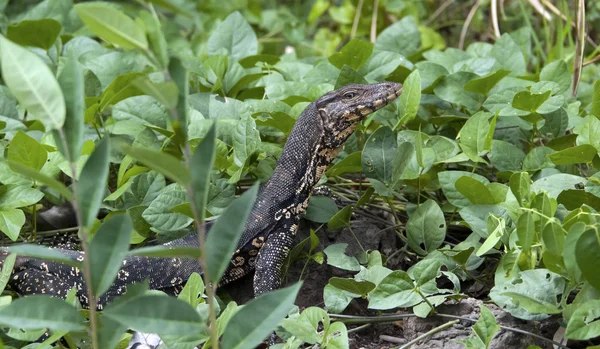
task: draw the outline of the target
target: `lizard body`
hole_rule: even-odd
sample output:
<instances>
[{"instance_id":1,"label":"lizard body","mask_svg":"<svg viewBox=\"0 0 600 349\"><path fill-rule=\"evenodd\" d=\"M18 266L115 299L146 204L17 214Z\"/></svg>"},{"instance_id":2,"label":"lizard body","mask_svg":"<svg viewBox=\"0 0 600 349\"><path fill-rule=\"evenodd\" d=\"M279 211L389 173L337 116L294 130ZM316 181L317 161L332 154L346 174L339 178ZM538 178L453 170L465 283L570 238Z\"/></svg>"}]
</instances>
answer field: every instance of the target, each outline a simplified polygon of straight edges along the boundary
<instances>
[{"instance_id":1,"label":"lizard body","mask_svg":"<svg viewBox=\"0 0 600 349\"><path fill-rule=\"evenodd\" d=\"M402 91L401 84L385 82L367 85L352 84L326 94L308 105L297 121L291 132L272 176L261 188L245 225L243 234L231 259L231 263L221 280L220 285L229 283L255 270L254 281L254 294L258 295L279 288L281 281L281 267L292 246L300 218L305 211L313 189L329 165L337 155L343 144L364 117L396 99ZM98 309L102 308L115 297L126 292L127 285L149 279L150 289L160 290L175 295L181 290L192 272L203 273L197 260L185 258L154 258L129 255L124 261L115 281L108 291L98 299ZM31 258L18 257L8 285L19 294L47 294L63 298L72 287L76 287L79 300L84 307L88 307L87 291L82 272L76 268L63 264ZM165 246L178 246L199 247L198 236L194 233L165 244ZM85 257L82 251L60 250L73 258L81 261ZM0 265L6 256L6 251L2 251ZM208 223L205 230L209 233L212 224Z\"/></svg>"}]
</instances>

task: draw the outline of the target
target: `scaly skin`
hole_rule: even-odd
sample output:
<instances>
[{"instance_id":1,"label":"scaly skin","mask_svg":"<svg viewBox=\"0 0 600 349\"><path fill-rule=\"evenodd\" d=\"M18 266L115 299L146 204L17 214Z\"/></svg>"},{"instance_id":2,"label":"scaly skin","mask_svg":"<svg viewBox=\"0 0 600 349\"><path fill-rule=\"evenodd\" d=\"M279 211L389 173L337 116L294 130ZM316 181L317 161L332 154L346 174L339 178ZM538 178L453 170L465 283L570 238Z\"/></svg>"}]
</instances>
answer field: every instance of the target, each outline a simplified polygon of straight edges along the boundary
<instances>
[{"instance_id":1,"label":"scaly skin","mask_svg":"<svg viewBox=\"0 0 600 349\"><path fill-rule=\"evenodd\" d=\"M282 265L292 246L300 217L304 213L313 190L327 168L358 124L363 118L393 101L401 94L401 84L387 82L368 85L348 85L324 95L309 105L298 119L290 135L272 176L262 187L245 226L244 232L231 259L231 263L220 283L227 284L255 270L254 281L254 296L280 288ZM153 258L132 256L125 259L113 285L98 301L98 310L102 308L115 297L124 293L127 285L149 279L150 288L177 295L193 272L203 273L197 260L182 258ZM23 295L36 294L46 294L63 298L72 287L76 287L79 300L84 307L88 307L87 291L82 272L76 268L61 264L32 258L18 258L9 281L10 288ZM164 244L168 246L199 246L196 233ZM74 259L83 260L84 256L81 251L61 250ZM0 252L3 262L7 254L5 250Z\"/></svg>"}]
</instances>

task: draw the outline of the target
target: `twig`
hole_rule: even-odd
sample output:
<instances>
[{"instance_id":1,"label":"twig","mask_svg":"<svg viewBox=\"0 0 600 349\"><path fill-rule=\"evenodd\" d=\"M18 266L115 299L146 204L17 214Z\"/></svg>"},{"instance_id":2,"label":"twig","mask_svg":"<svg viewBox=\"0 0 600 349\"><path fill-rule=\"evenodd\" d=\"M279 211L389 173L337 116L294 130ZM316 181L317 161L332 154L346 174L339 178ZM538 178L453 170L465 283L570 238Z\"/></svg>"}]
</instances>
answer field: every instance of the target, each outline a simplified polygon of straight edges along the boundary
<instances>
[{"instance_id":1,"label":"twig","mask_svg":"<svg viewBox=\"0 0 600 349\"><path fill-rule=\"evenodd\" d=\"M437 327L421 335L407 343L401 346L397 347L399 349L406 349L411 347L411 346L424 339L431 336L436 333L444 330L451 327L456 324L460 322L460 320L453 320Z\"/></svg>"},{"instance_id":2,"label":"twig","mask_svg":"<svg viewBox=\"0 0 600 349\"><path fill-rule=\"evenodd\" d=\"M498 20L497 7L497 0L492 0L490 1L491 15L493 28L494 30L494 34L497 39L501 36L499 28Z\"/></svg>"},{"instance_id":3,"label":"twig","mask_svg":"<svg viewBox=\"0 0 600 349\"><path fill-rule=\"evenodd\" d=\"M361 331L362 330L371 326L373 325L369 323L362 325L355 328L351 329L347 331L348 334Z\"/></svg>"},{"instance_id":4,"label":"twig","mask_svg":"<svg viewBox=\"0 0 600 349\"><path fill-rule=\"evenodd\" d=\"M396 344L402 344L406 343L406 340L402 338L386 335L380 335L379 338L384 341Z\"/></svg>"},{"instance_id":5,"label":"twig","mask_svg":"<svg viewBox=\"0 0 600 349\"><path fill-rule=\"evenodd\" d=\"M574 63L574 69L572 87L572 96L575 97L577 93L579 83L581 78L581 74L583 65L584 52L585 44L585 5L584 0L580 0L577 2L576 19L577 23L576 28L576 45Z\"/></svg>"},{"instance_id":6,"label":"twig","mask_svg":"<svg viewBox=\"0 0 600 349\"><path fill-rule=\"evenodd\" d=\"M469 12L462 28L458 45L458 48L462 50L464 46L464 42L467 32L469 26L477 10L480 6L482 2L482 0L476 0L475 4L473 6Z\"/></svg>"},{"instance_id":7,"label":"twig","mask_svg":"<svg viewBox=\"0 0 600 349\"><path fill-rule=\"evenodd\" d=\"M425 25L427 26L437 18L441 14L445 11L445 9L455 2L455 0L447 0L425 21Z\"/></svg>"},{"instance_id":8,"label":"twig","mask_svg":"<svg viewBox=\"0 0 600 349\"><path fill-rule=\"evenodd\" d=\"M362 9L364 1L365 0L359 0L357 6L356 12L354 18L350 36L351 39L355 37L356 35L357 30L359 21L362 13Z\"/></svg>"},{"instance_id":9,"label":"twig","mask_svg":"<svg viewBox=\"0 0 600 349\"><path fill-rule=\"evenodd\" d=\"M547 0L540 0L542 4L546 7L552 12L564 20L568 22L568 18L557 8L551 3ZM591 44L594 48L598 47L598 46L589 35L590 34L586 34L586 39L590 45ZM570 21L570 23L573 28L577 28L577 26L575 22L574 21Z\"/></svg>"},{"instance_id":10,"label":"twig","mask_svg":"<svg viewBox=\"0 0 600 349\"><path fill-rule=\"evenodd\" d=\"M528 0L528 1L533 8L548 21L550 21L552 18L551 14L548 12L540 2L539 0Z\"/></svg>"},{"instance_id":11,"label":"twig","mask_svg":"<svg viewBox=\"0 0 600 349\"><path fill-rule=\"evenodd\" d=\"M593 58L585 62L583 62L583 67L585 67L586 66L594 63L600 61L600 55L598 55Z\"/></svg>"},{"instance_id":12,"label":"twig","mask_svg":"<svg viewBox=\"0 0 600 349\"><path fill-rule=\"evenodd\" d=\"M371 43L375 43L376 39L377 31L377 22L378 10L379 0L374 0L374 5L371 24L370 39Z\"/></svg>"}]
</instances>

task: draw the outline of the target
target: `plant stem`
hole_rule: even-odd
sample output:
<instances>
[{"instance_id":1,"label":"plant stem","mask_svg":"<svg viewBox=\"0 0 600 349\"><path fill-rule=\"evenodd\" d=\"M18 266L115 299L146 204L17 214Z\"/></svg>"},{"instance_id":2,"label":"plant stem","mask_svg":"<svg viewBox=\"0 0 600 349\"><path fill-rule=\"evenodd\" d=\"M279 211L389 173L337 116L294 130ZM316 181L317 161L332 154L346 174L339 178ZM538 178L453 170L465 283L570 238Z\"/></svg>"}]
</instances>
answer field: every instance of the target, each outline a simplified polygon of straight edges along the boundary
<instances>
[{"instance_id":1,"label":"plant stem","mask_svg":"<svg viewBox=\"0 0 600 349\"><path fill-rule=\"evenodd\" d=\"M97 300L92 290L91 277L91 265L88 257L89 253L87 241L88 237L88 228L81 225L82 220L78 197L78 187L76 163L72 159L66 140L66 136L62 128L58 130L65 154L70 165L71 175L73 180L72 184L73 196L73 205L75 212L77 221L80 227L81 237L81 245L84 256L83 264L84 272L84 279L87 286L87 294L89 306L89 312L92 343L92 348L99 348L97 334L97 320L96 322Z\"/></svg>"},{"instance_id":2,"label":"plant stem","mask_svg":"<svg viewBox=\"0 0 600 349\"><path fill-rule=\"evenodd\" d=\"M434 334L438 332L440 332L460 322L460 320L454 320L448 322L433 329L421 335L407 343L401 346L395 348L401 349L405 349L409 348L413 345L422 340L433 335Z\"/></svg>"}]
</instances>

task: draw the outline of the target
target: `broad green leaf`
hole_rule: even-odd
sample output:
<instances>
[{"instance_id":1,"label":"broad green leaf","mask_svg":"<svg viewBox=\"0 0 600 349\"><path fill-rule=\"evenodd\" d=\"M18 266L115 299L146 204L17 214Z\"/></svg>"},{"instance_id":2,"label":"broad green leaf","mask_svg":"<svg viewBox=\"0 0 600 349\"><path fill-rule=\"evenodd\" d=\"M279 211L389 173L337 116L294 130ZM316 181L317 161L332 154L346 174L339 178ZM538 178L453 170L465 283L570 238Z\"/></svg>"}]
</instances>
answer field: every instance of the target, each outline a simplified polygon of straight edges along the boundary
<instances>
[{"instance_id":1,"label":"broad green leaf","mask_svg":"<svg viewBox=\"0 0 600 349\"><path fill-rule=\"evenodd\" d=\"M593 229L587 229L577 240L575 251L575 255L577 263L585 279L593 286L600 291L600 276L598 273L600 266L600 243L598 240L597 231Z\"/></svg>"},{"instance_id":2,"label":"broad green leaf","mask_svg":"<svg viewBox=\"0 0 600 349\"><path fill-rule=\"evenodd\" d=\"M433 90L436 96L447 102L464 106L468 109L474 111L479 109L484 100L482 95L471 92L464 91L464 86L471 80L478 78L476 74L464 71L460 71L446 76L437 84Z\"/></svg>"},{"instance_id":3,"label":"broad green leaf","mask_svg":"<svg viewBox=\"0 0 600 349\"><path fill-rule=\"evenodd\" d=\"M548 222L544 227L542 233L542 243L545 249L551 252L557 256L562 256L563 251L566 232L564 230L561 226L559 221L554 218Z\"/></svg>"},{"instance_id":4,"label":"broad green leaf","mask_svg":"<svg viewBox=\"0 0 600 349\"><path fill-rule=\"evenodd\" d=\"M133 72L117 76L103 91L100 97L100 102L98 106L98 111L103 111L107 106L115 104L130 97L142 95L145 93L137 86L136 81L145 74ZM86 122L87 118L87 111L86 114Z\"/></svg>"},{"instance_id":5,"label":"broad green leaf","mask_svg":"<svg viewBox=\"0 0 600 349\"><path fill-rule=\"evenodd\" d=\"M544 93L540 93L536 94L529 91L522 91L517 93L514 97L512 103L512 107L518 109L527 111L533 113L550 97L551 91L549 90Z\"/></svg>"},{"instance_id":6,"label":"broad green leaf","mask_svg":"<svg viewBox=\"0 0 600 349\"><path fill-rule=\"evenodd\" d=\"M77 60L74 54L70 54L59 77L58 81L62 89L65 98L66 112L66 117L62 132L54 131L54 139L57 147L66 159L72 162L78 161L83 143L84 130L85 98L84 74L83 68ZM63 143L63 137L66 144L66 150Z\"/></svg>"},{"instance_id":7,"label":"broad green leaf","mask_svg":"<svg viewBox=\"0 0 600 349\"><path fill-rule=\"evenodd\" d=\"M98 346L102 348L115 348L118 344L122 338L123 334L127 331L128 327L122 324L107 317L101 316L98 321L99 325L98 332Z\"/></svg>"},{"instance_id":8,"label":"broad green leaf","mask_svg":"<svg viewBox=\"0 0 600 349\"><path fill-rule=\"evenodd\" d=\"M530 197L531 180L529 174L526 172L520 172L512 175L509 180L509 185L511 190L513 194L516 198L520 206L524 207L529 201Z\"/></svg>"},{"instance_id":9,"label":"broad green leaf","mask_svg":"<svg viewBox=\"0 0 600 349\"><path fill-rule=\"evenodd\" d=\"M559 165L565 165L583 163L591 163L594 157L598 154L598 150L589 144L585 144L563 150L547 155L547 156L554 164Z\"/></svg>"},{"instance_id":10,"label":"broad green leaf","mask_svg":"<svg viewBox=\"0 0 600 349\"><path fill-rule=\"evenodd\" d=\"M29 113L28 119L40 120L47 130L60 129L65 121L66 109L64 96L54 75L45 63L34 53L13 43L4 37L0 35L0 61L3 79L12 94Z\"/></svg>"},{"instance_id":11,"label":"broad green leaf","mask_svg":"<svg viewBox=\"0 0 600 349\"><path fill-rule=\"evenodd\" d=\"M402 142L398 147L395 157L394 162L394 166L392 176L392 187L395 187L402 178L405 171L410 164L415 154L415 148L412 143L408 142Z\"/></svg>"},{"instance_id":12,"label":"broad green leaf","mask_svg":"<svg viewBox=\"0 0 600 349\"><path fill-rule=\"evenodd\" d=\"M308 220L318 223L328 223L333 216L339 211L338 207L332 199L326 196L312 196L309 200L309 205L304 216Z\"/></svg>"},{"instance_id":13,"label":"broad green leaf","mask_svg":"<svg viewBox=\"0 0 600 349\"><path fill-rule=\"evenodd\" d=\"M485 184L489 184L489 180L484 177L474 173L463 171L444 171L437 174L444 194L450 203L455 206L460 208L465 207L471 205L471 202L463 195L457 190L455 184L458 179L464 176L468 176L473 178Z\"/></svg>"},{"instance_id":14,"label":"broad green leaf","mask_svg":"<svg viewBox=\"0 0 600 349\"><path fill-rule=\"evenodd\" d=\"M526 62L523 54L519 46L508 33L504 33L495 43L489 54L496 59L499 64L503 69L511 71L511 75L516 76L521 76L525 74L526 70Z\"/></svg>"},{"instance_id":15,"label":"broad green leaf","mask_svg":"<svg viewBox=\"0 0 600 349\"><path fill-rule=\"evenodd\" d=\"M335 84L334 88L337 89L346 85L351 84L366 84L367 80L360 74L356 71L350 67L345 64L341 69L341 70Z\"/></svg>"},{"instance_id":16,"label":"broad green leaf","mask_svg":"<svg viewBox=\"0 0 600 349\"><path fill-rule=\"evenodd\" d=\"M23 207L32 205L38 202L43 198L44 194L40 191L34 188L31 188L27 186L23 186L11 184L0 186L0 209L6 209Z\"/></svg>"},{"instance_id":17,"label":"broad green leaf","mask_svg":"<svg viewBox=\"0 0 600 349\"><path fill-rule=\"evenodd\" d=\"M406 225L406 228L409 246L417 253L424 255L440 247L445 238L446 232L446 223L443 212L435 201L428 200L419 206L410 216Z\"/></svg>"},{"instance_id":18,"label":"broad green leaf","mask_svg":"<svg viewBox=\"0 0 600 349\"><path fill-rule=\"evenodd\" d=\"M216 128L215 124L213 124L204 138L196 148L190 162L191 184L194 192L195 206L196 213L199 217L200 221L203 221L210 187L210 174L212 170L215 157L215 150Z\"/></svg>"},{"instance_id":19,"label":"broad green leaf","mask_svg":"<svg viewBox=\"0 0 600 349\"><path fill-rule=\"evenodd\" d=\"M253 152L257 150L260 143L260 135L255 122L251 117L246 116L238 121L237 125L233 133L233 158L236 165L243 166L246 160Z\"/></svg>"},{"instance_id":20,"label":"broad green leaf","mask_svg":"<svg viewBox=\"0 0 600 349\"><path fill-rule=\"evenodd\" d=\"M222 339L222 349L239 349L252 348L261 343L275 328L286 316L288 312L293 305L297 294L302 284L303 283L299 282L292 286L288 287L261 295L248 303L231 318L226 327Z\"/></svg>"},{"instance_id":21,"label":"broad green leaf","mask_svg":"<svg viewBox=\"0 0 600 349\"><path fill-rule=\"evenodd\" d=\"M152 97L158 101L163 105L169 109L173 109L177 106L178 100L178 95L179 91L177 85L173 81L161 82L153 82L147 77L142 76L134 81L135 86L137 87L147 95Z\"/></svg>"},{"instance_id":22,"label":"broad green leaf","mask_svg":"<svg viewBox=\"0 0 600 349\"><path fill-rule=\"evenodd\" d=\"M354 38L343 47L339 52L334 54L328 58L329 62L341 70L345 65L355 70L359 69L368 59L373 50L373 44L369 42L356 38Z\"/></svg>"},{"instance_id":23,"label":"broad green leaf","mask_svg":"<svg viewBox=\"0 0 600 349\"><path fill-rule=\"evenodd\" d=\"M389 51L401 54L406 57L410 56L418 50L421 45L421 37L415 18L411 16L406 16L381 32L377 37L374 49L377 51Z\"/></svg>"},{"instance_id":24,"label":"broad green leaf","mask_svg":"<svg viewBox=\"0 0 600 349\"><path fill-rule=\"evenodd\" d=\"M489 235L482 245L481 245L476 254L479 257L483 255L493 248L503 236L505 232L506 225L505 220L501 217L499 218L492 214L490 214L487 219L487 230Z\"/></svg>"},{"instance_id":25,"label":"broad green leaf","mask_svg":"<svg viewBox=\"0 0 600 349\"><path fill-rule=\"evenodd\" d=\"M478 205L492 205L496 203L492 194L488 188L481 182L476 179L466 176L462 176L455 182L455 186L458 191L467 198L468 198L471 203Z\"/></svg>"},{"instance_id":26,"label":"broad green leaf","mask_svg":"<svg viewBox=\"0 0 600 349\"><path fill-rule=\"evenodd\" d=\"M10 143L8 150L8 155L7 157L9 161L17 162L34 170L39 171L45 164L48 157L48 153L45 148L37 141L33 138L22 132L18 131Z\"/></svg>"},{"instance_id":27,"label":"broad green leaf","mask_svg":"<svg viewBox=\"0 0 600 349\"><path fill-rule=\"evenodd\" d=\"M489 73L486 75L479 78L474 79L466 83L463 89L468 92L479 93L477 94L487 95L492 88L500 81L511 73L509 70L500 69L496 71Z\"/></svg>"},{"instance_id":28,"label":"broad green leaf","mask_svg":"<svg viewBox=\"0 0 600 349\"><path fill-rule=\"evenodd\" d=\"M203 325L199 314L190 305L183 301L176 298L162 295L147 294L135 297L116 303L111 304L103 310L103 316L127 326L132 329L137 331L149 333L172 334L178 334L182 335L197 331Z\"/></svg>"},{"instance_id":29,"label":"broad green leaf","mask_svg":"<svg viewBox=\"0 0 600 349\"><path fill-rule=\"evenodd\" d=\"M206 247L207 273L212 283L217 284L223 274L231 262L231 257L239 244L238 242L244 231L245 223L256 199L259 187L256 183L254 186L233 202L223 213L212 227L206 239Z\"/></svg>"},{"instance_id":30,"label":"broad green leaf","mask_svg":"<svg viewBox=\"0 0 600 349\"><path fill-rule=\"evenodd\" d=\"M558 314L562 312L557 306L548 302L530 297L525 295L514 292L504 292L503 295L511 298L516 305L523 308L531 313L546 314Z\"/></svg>"},{"instance_id":31,"label":"broad green leaf","mask_svg":"<svg viewBox=\"0 0 600 349\"><path fill-rule=\"evenodd\" d=\"M491 342L494 336L500 329L500 327L497 323L493 313L484 305L480 305L480 317L476 323L473 327L473 331L476 336L480 338L487 348Z\"/></svg>"},{"instance_id":32,"label":"broad green leaf","mask_svg":"<svg viewBox=\"0 0 600 349\"><path fill-rule=\"evenodd\" d=\"M96 296L100 296L106 292L110 287L115 279L129 248L129 244L133 228L131 218L126 214L112 215L106 219L95 234L89 246L88 256L91 269L91 288Z\"/></svg>"},{"instance_id":33,"label":"broad green leaf","mask_svg":"<svg viewBox=\"0 0 600 349\"><path fill-rule=\"evenodd\" d=\"M539 219L537 215L536 215L530 211L527 211L519 216L517 223L517 234L520 245L524 251L528 251L531 247L535 240L537 233L535 227L536 227L536 223Z\"/></svg>"},{"instance_id":34,"label":"broad green leaf","mask_svg":"<svg viewBox=\"0 0 600 349\"><path fill-rule=\"evenodd\" d=\"M148 49L148 44L144 28L128 16L122 12L109 5L101 3L82 3L74 6L76 12L88 29L104 40L116 46L119 46L125 49Z\"/></svg>"},{"instance_id":35,"label":"broad green leaf","mask_svg":"<svg viewBox=\"0 0 600 349\"><path fill-rule=\"evenodd\" d=\"M339 244L334 244L326 247L323 251L327 257L327 264L334 266L341 269L352 271L360 271L360 265L357 259L354 257L349 256L345 254L345 250L348 245L344 243Z\"/></svg>"},{"instance_id":36,"label":"broad green leaf","mask_svg":"<svg viewBox=\"0 0 600 349\"><path fill-rule=\"evenodd\" d=\"M600 80L599 80L597 81L596 81L593 87L593 95L590 114L596 116L594 117L600 118Z\"/></svg>"},{"instance_id":37,"label":"broad green leaf","mask_svg":"<svg viewBox=\"0 0 600 349\"><path fill-rule=\"evenodd\" d=\"M540 81L551 81L557 83L559 87L559 94L564 92L568 90L571 84L571 74L565 61L563 60L558 60L544 66L540 73Z\"/></svg>"},{"instance_id":38,"label":"broad green leaf","mask_svg":"<svg viewBox=\"0 0 600 349\"><path fill-rule=\"evenodd\" d=\"M165 232L178 231L188 226L194 219L179 213L174 213L171 209L177 206L188 202L187 192L176 183L173 183L162 189L159 194L150 204L147 209L143 212L142 217L156 230Z\"/></svg>"},{"instance_id":39,"label":"broad green leaf","mask_svg":"<svg viewBox=\"0 0 600 349\"><path fill-rule=\"evenodd\" d=\"M91 227L98 213L105 191L107 178L109 170L109 158L110 152L109 143L109 139L106 137L101 140L92 154L88 159L80 174L79 179L77 197L79 207L81 214L81 220L80 224L85 227Z\"/></svg>"},{"instance_id":40,"label":"broad green leaf","mask_svg":"<svg viewBox=\"0 0 600 349\"><path fill-rule=\"evenodd\" d=\"M230 15L216 27L209 39L207 45L208 55L226 54L232 56L235 60L239 60L245 57L256 55L258 51L258 41L252 28L240 13L236 11Z\"/></svg>"},{"instance_id":41,"label":"broad green leaf","mask_svg":"<svg viewBox=\"0 0 600 349\"><path fill-rule=\"evenodd\" d=\"M150 12L142 11L138 13L145 26L149 42L149 47L159 61L162 69L167 68L169 61L168 51L166 39L158 17L155 11Z\"/></svg>"},{"instance_id":42,"label":"broad green leaf","mask_svg":"<svg viewBox=\"0 0 600 349\"><path fill-rule=\"evenodd\" d=\"M585 119L585 121L575 126L573 131L577 134L576 145L590 145L596 148L596 150L600 151L600 115L598 116L589 115Z\"/></svg>"},{"instance_id":43,"label":"broad green leaf","mask_svg":"<svg viewBox=\"0 0 600 349\"><path fill-rule=\"evenodd\" d=\"M424 259L415 265L409 272L412 272L411 276L415 279L415 282L418 287L422 287L423 286L430 281L436 279L440 274L440 269L442 265L440 261L433 259Z\"/></svg>"},{"instance_id":44,"label":"broad green leaf","mask_svg":"<svg viewBox=\"0 0 600 349\"><path fill-rule=\"evenodd\" d=\"M395 127L396 128L402 125L404 125L411 121L416 117L421 98L421 78L418 70L415 70L407 77L403 85L403 91L400 97L400 110L404 111Z\"/></svg>"},{"instance_id":45,"label":"broad green leaf","mask_svg":"<svg viewBox=\"0 0 600 349\"><path fill-rule=\"evenodd\" d=\"M362 171L362 167L361 160L362 154L359 150L358 152L353 152L343 159L330 167L326 172L327 177L333 177L348 173L354 173Z\"/></svg>"},{"instance_id":46,"label":"broad green leaf","mask_svg":"<svg viewBox=\"0 0 600 349\"><path fill-rule=\"evenodd\" d=\"M11 170L15 172L19 173L36 181L40 183L44 184L50 187L58 192L62 195L68 200L71 200L72 194L70 190L65 187L62 183L55 179L39 172L30 167L17 162L9 161L8 162Z\"/></svg>"},{"instance_id":47,"label":"broad green leaf","mask_svg":"<svg viewBox=\"0 0 600 349\"><path fill-rule=\"evenodd\" d=\"M5 209L0 209L0 230L9 237L12 241L16 241L19 235L21 229L26 221L25 215L22 210L14 208L9 208Z\"/></svg>"},{"instance_id":48,"label":"broad green leaf","mask_svg":"<svg viewBox=\"0 0 600 349\"><path fill-rule=\"evenodd\" d=\"M371 293L369 300L369 309L384 310L400 307L410 307L420 303L422 299L414 290L415 286L412 280L406 272L398 270L391 273L384 278Z\"/></svg>"},{"instance_id":49,"label":"broad green leaf","mask_svg":"<svg viewBox=\"0 0 600 349\"><path fill-rule=\"evenodd\" d=\"M343 208L339 211L329 220L328 225L328 230L337 230L350 225L350 219L352 214L353 206L349 205Z\"/></svg>"},{"instance_id":50,"label":"broad green leaf","mask_svg":"<svg viewBox=\"0 0 600 349\"><path fill-rule=\"evenodd\" d=\"M339 313L343 312L350 303L352 301L353 297L348 296L348 294L342 290L335 287L329 284L326 284L323 290L323 295L324 303L328 311L332 313Z\"/></svg>"},{"instance_id":51,"label":"broad green leaf","mask_svg":"<svg viewBox=\"0 0 600 349\"><path fill-rule=\"evenodd\" d=\"M149 149L134 147L124 147L122 150L128 155L139 161L146 166L164 175L170 179L184 186L190 184L191 180L191 176L188 170L181 161L170 154Z\"/></svg>"},{"instance_id":52,"label":"broad green leaf","mask_svg":"<svg viewBox=\"0 0 600 349\"><path fill-rule=\"evenodd\" d=\"M4 292L5 289L12 274L16 259L17 255L14 253L12 253L7 255L2 264L2 270L0 274L0 292Z\"/></svg>"},{"instance_id":53,"label":"broad green leaf","mask_svg":"<svg viewBox=\"0 0 600 349\"><path fill-rule=\"evenodd\" d=\"M197 273L195 272L190 275L184 287L178 295L178 299L185 301L193 307L195 307L200 303L198 298L202 296L205 289L202 277Z\"/></svg>"},{"instance_id":54,"label":"broad green leaf","mask_svg":"<svg viewBox=\"0 0 600 349\"><path fill-rule=\"evenodd\" d=\"M490 124L489 120L492 115L491 113L483 112L479 112L469 118L461 130L459 144L465 154L474 162L486 162L480 157L486 154L490 149L486 144L489 132Z\"/></svg>"},{"instance_id":55,"label":"broad green leaf","mask_svg":"<svg viewBox=\"0 0 600 349\"><path fill-rule=\"evenodd\" d=\"M597 314L600 310L600 300L589 300L578 307L573 313L570 318L566 328L565 337L574 340L587 340L600 336L600 320L597 320Z\"/></svg>"},{"instance_id":56,"label":"broad green leaf","mask_svg":"<svg viewBox=\"0 0 600 349\"><path fill-rule=\"evenodd\" d=\"M32 46L41 48L47 51L51 48L61 32L62 26L58 21L50 18L43 18L38 20L24 20L20 22L12 24L7 28L6 37L13 42L19 45L26 46Z\"/></svg>"},{"instance_id":57,"label":"broad green leaf","mask_svg":"<svg viewBox=\"0 0 600 349\"><path fill-rule=\"evenodd\" d=\"M541 135L547 135L549 134L556 138L564 135L568 127L568 115L564 108L560 108L550 113L540 114L545 121L544 126L540 130Z\"/></svg>"},{"instance_id":58,"label":"broad green leaf","mask_svg":"<svg viewBox=\"0 0 600 349\"><path fill-rule=\"evenodd\" d=\"M523 166L523 162L526 156L526 154L519 148L511 143L500 140L493 140L492 143L491 151L488 155L490 162L500 171L519 171Z\"/></svg>"},{"instance_id":59,"label":"broad green leaf","mask_svg":"<svg viewBox=\"0 0 600 349\"><path fill-rule=\"evenodd\" d=\"M183 63L179 57L172 57L168 67L169 74L176 86L178 91L177 97L176 114L174 114L173 126L175 134L174 140L176 144L183 144L187 136L187 127L189 119L188 110L189 96L190 74L187 68ZM168 88L167 91L174 89L172 88ZM160 98L164 100L169 98Z\"/></svg>"},{"instance_id":60,"label":"broad green leaf","mask_svg":"<svg viewBox=\"0 0 600 349\"><path fill-rule=\"evenodd\" d=\"M394 159L396 155L397 145L396 137L392 130L386 126L382 126L375 131L367 140L364 148L362 152L362 163L363 171L367 176L375 179L387 185L391 183L394 166Z\"/></svg>"},{"instance_id":61,"label":"broad green leaf","mask_svg":"<svg viewBox=\"0 0 600 349\"><path fill-rule=\"evenodd\" d=\"M377 286L373 283L368 281L359 281L351 279L342 278L334 277L329 280L329 284L341 290L357 295L364 297Z\"/></svg>"},{"instance_id":62,"label":"broad green leaf","mask_svg":"<svg viewBox=\"0 0 600 349\"><path fill-rule=\"evenodd\" d=\"M47 296L37 295L33 295L16 299L8 305L0 308L0 323L8 326L25 329L35 329L46 328L55 331L80 331L85 329L84 319L78 312L76 308L70 305L61 299Z\"/></svg>"},{"instance_id":63,"label":"broad green leaf","mask_svg":"<svg viewBox=\"0 0 600 349\"><path fill-rule=\"evenodd\" d=\"M81 268L82 264L75 259L82 254L78 252L61 251L60 249L55 249L40 245L28 244L18 244L8 247L8 252L15 253L20 256L37 258L62 263L74 267Z\"/></svg>"}]
</instances>

